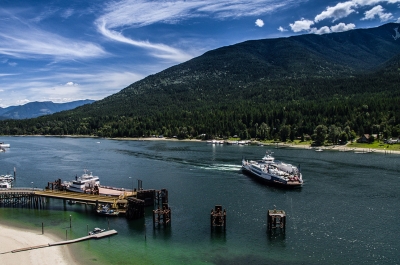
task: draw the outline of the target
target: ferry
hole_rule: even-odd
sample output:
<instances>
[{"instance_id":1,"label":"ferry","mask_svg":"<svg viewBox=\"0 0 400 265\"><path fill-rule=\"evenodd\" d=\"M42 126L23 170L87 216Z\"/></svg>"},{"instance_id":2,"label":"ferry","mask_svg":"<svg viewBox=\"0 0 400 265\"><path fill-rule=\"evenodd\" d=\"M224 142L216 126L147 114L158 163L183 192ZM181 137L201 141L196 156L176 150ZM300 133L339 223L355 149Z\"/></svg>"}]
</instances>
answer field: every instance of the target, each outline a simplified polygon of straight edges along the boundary
<instances>
[{"instance_id":1,"label":"ferry","mask_svg":"<svg viewBox=\"0 0 400 265\"><path fill-rule=\"evenodd\" d=\"M258 161L242 159L242 173L248 173L256 179L266 183L289 188L302 187L303 183L302 175L300 171L300 168L289 164L278 161L272 156L272 152L267 151L262 160L256 160Z\"/></svg>"},{"instance_id":2,"label":"ferry","mask_svg":"<svg viewBox=\"0 0 400 265\"><path fill-rule=\"evenodd\" d=\"M83 173L81 177L76 176L74 181L64 183L64 186L65 184L67 190L70 191L76 192L85 193L87 189L93 190L94 189L98 189L100 185L99 177L97 176L93 176L91 171L88 175L87 170L84 170L84 175Z\"/></svg>"}]
</instances>

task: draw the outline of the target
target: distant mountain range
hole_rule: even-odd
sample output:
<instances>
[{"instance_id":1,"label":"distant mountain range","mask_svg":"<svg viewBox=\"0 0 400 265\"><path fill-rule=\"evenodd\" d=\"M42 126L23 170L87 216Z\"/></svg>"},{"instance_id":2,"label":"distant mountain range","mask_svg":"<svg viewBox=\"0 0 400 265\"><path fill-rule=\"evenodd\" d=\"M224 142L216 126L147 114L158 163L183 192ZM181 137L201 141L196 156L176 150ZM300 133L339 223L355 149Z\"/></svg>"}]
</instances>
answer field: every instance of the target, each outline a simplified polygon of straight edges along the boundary
<instances>
[{"instance_id":1,"label":"distant mountain range","mask_svg":"<svg viewBox=\"0 0 400 265\"><path fill-rule=\"evenodd\" d=\"M45 115L49 115L57 112L74 109L75 108L86 104L90 104L94 102L94 100L90 100L86 99L87 100L82 100L65 103L54 103L50 101L40 102L31 102L24 105L16 106L12 106L4 108L0 108L0 120L11 119L25 119L34 118Z\"/></svg>"}]
</instances>

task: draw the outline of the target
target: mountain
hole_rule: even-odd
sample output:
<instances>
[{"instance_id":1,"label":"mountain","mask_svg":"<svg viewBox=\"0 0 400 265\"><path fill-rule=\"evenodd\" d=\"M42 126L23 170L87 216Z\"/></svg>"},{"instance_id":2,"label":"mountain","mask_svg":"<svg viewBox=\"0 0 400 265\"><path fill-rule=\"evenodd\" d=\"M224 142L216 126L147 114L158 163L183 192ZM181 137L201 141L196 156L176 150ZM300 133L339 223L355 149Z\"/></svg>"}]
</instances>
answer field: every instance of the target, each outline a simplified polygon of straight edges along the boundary
<instances>
[{"instance_id":1,"label":"mountain","mask_svg":"<svg viewBox=\"0 0 400 265\"><path fill-rule=\"evenodd\" d=\"M90 100L86 99L87 100L81 100L65 103L54 103L50 101L42 102L31 102L24 105L16 106L12 106L5 108L0 108L0 120L11 119L25 119L34 118L45 115L49 115L57 112L74 109L75 108L86 104L90 104L94 102L94 100Z\"/></svg>"},{"instance_id":2,"label":"mountain","mask_svg":"<svg viewBox=\"0 0 400 265\"><path fill-rule=\"evenodd\" d=\"M346 131L347 137L357 134L374 133L381 129L387 135L400 134L400 127L396 121L400 119L398 85L400 81L399 71L400 41L396 38L399 24L389 23L376 28L354 30L345 32L320 35L308 34L284 38L253 40L212 50L200 56L145 78L102 100L72 110L21 122L0 123L0 134L84 134L111 137L126 137L160 134L185 138L207 134L207 137L239 135L243 138L255 137L273 139L284 139L313 134L317 126L334 126Z\"/></svg>"}]
</instances>

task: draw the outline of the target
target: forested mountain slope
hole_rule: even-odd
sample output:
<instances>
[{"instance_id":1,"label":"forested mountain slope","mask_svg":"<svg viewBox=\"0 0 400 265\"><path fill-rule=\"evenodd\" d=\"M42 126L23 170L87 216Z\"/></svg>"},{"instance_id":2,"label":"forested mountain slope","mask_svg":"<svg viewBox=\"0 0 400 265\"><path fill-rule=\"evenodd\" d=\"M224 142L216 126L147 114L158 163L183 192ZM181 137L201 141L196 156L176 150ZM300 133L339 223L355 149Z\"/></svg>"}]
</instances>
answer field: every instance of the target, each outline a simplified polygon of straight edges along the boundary
<instances>
[{"instance_id":1,"label":"forested mountain slope","mask_svg":"<svg viewBox=\"0 0 400 265\"><path fill-rule=\"evenodd\" d=\"M285 38L248 41L210 51L196 58L140 80L117 93L95 103L69 111L20 123L9 121L1 123L0 134L86 134L113 137L161 134L186 138L205 134L209 137L239 135L243 138L253 137L284 140L313 134L318 125L335 128L341 135L345 131L348 138L355 134L382 132L386 136L399 134L400 130L398 123L399 117L399 68L400 40L394 39L399 24L391 23L377 28L352 30L347 32L319 35L304 35Z\"/></svg>"}]
</instances>

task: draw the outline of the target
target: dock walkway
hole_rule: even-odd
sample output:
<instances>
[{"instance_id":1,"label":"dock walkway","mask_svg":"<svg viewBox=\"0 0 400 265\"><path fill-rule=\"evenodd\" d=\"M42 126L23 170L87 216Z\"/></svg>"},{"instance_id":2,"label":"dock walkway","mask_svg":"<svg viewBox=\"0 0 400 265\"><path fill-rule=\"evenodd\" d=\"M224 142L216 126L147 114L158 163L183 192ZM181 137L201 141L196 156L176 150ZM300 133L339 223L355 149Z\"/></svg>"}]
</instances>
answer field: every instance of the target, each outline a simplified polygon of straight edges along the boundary
<instances>
[{"instance_id":1,"label":"dock walkway","mask_svg":"<svg viewBox=\"0 0 400 265\"><path fill-rule=\"evenodd\" d=\"M25 251L31 250L48 247L55 246L64 245L79 242L86 240L93 239L98 239L111 236L112 235L117 234L117 231L113 229L114 230L110 230L95 234L82 237L75 239L63 241L52 243L47 243L49 244L35 246L22 248L20 249L12 250L11 253L15 253ZM4 254L2 253L0 253L0 254Z\"/></svg>"}]
</instances>

